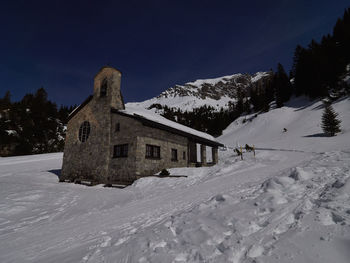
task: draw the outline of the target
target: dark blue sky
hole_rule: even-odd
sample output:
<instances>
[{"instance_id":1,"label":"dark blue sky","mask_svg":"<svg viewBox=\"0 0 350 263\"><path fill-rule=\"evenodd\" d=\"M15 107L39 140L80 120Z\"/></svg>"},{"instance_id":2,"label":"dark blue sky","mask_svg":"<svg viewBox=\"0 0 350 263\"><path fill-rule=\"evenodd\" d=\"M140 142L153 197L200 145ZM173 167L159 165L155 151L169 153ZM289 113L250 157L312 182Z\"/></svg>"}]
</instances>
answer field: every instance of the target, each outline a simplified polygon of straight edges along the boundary
<instances>
[{"instance_id":1,"label":"dark blue sky","mask_svg":"<svg viewBox=\"0 0 350 263\"><path fill-rule=\"evenodd\" d=\"M238 73L252 73L276 68L277 63L281 62L289 72L295 47L298 43L305 47L314 37L318 42L323 34L331 33L337 18L343 15L345 8L350 7L349 0L325 1L321 0L209 1L135 1L131 0L115 1L27 1L10 0L0 2L0 97L8 90L12 92L13 100L20 100L27 92L33 92L42 86L48 91L49 98L59 104L71 105L81 103L93 90L93 75L103 66L108 64L117 68L123 73L122 82L122 92L126 101L140 101L153 97L175 84L180 84L200 78L209 78Z\"/></svg>"}]
</instances>

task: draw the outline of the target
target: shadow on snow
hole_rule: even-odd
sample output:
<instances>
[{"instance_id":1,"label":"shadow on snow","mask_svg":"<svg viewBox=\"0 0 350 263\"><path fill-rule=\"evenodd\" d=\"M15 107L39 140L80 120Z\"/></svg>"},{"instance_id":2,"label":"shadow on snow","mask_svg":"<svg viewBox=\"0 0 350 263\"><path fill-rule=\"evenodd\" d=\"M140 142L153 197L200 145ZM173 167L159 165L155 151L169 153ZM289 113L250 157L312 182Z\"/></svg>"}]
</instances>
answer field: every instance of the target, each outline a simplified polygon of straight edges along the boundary
<instances>
[{"instance_id":1,"label":"shadow on snow","mask_svg":"<svg viewBox=\"0 0 350 263\"><path fill-rule=\"evenodd\" d=\"M61 174L61 169L52 169L54 170L50 170L46 171L56 175L59 179Z\"/></svg>"}]
</instances>

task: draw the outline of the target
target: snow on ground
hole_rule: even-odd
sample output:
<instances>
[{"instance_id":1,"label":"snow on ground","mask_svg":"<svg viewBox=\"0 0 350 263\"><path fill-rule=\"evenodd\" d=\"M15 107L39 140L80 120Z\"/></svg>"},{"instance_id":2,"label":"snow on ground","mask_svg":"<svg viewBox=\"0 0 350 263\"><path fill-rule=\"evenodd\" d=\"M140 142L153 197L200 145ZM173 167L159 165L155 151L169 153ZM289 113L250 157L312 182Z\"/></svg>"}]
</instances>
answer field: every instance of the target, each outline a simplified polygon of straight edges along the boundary
<instances>
[{"instance_id":1,"label":"snow on ground","mask_svg":"<svg viewBox=\"0 0 350 263\"><path fill-rule=\"evenodd\" d=\"M333 152L320 155L306 163L301 163L297 167L284 169L273 177L262 168L249 171L244 170L236 173L232 179L232 171L227 174L221 174L222 178L210 182L216 191L211 193L212 197L198 204L192 205L185 211L175 214L159 223L154 227L145 229L142 233L131 237L129 241L121 245L109 255L109 259L118 258L130 258L132 262L348 262L349 258L350 216L349 192L350 188L349 171L350 153ZM228 187L216 186L218 180L226 183Z\"/></svg>"},{"instance_id":2,"label":"snow on ground","mask_svg":"<svg viewBox=\"0 0 350 263\"><path fill-rule=\"evenodd\" d=\"M170 169L172 174L187 175L187 178L143 178L124 189L104 188L100 185L92 187L58 182L57 176L61 170L62 153L0 158L0 262L251 262L350 262L350 154L349 117L350 109L348 99L337 102L334 106L343 122L343 133L335 137L323 137L318 125L322 111L318 101L305 106L301 100L294 100L289 106L260 115L250 122L232 124L219 140L230 145L252 143L266 150L258 150L255 157L250 153L245 153L243 162L230 150L219 152L219 164L212 167ZM284 127L288 129L287 134L281 131Z\"/></svg>"}]
</instances>

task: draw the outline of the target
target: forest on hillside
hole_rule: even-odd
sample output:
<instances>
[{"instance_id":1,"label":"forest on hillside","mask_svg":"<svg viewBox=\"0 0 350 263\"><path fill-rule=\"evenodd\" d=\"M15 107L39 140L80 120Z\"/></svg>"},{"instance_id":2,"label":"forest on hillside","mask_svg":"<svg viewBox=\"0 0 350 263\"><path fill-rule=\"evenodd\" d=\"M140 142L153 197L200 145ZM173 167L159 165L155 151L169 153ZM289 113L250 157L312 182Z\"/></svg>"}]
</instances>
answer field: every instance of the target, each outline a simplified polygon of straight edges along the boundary
<instances>
[{"instance_id":1,"label":"forest on hillside","mask_svg":"<svg viewBox=\"0 0 350 263\"><path fill-rule=\"evenodd\" d=\"M65 125L67 122L69 114L75 107L60 106L59 109L56 104L47 99L47 93L44 88L40 88L33 94L26 94L21 101L15 102L11 102L11 93L8 91L0 100L0 156L22 155L29 154L54 152L63 151L65 131Z\"/></svg>"}]
</instances>

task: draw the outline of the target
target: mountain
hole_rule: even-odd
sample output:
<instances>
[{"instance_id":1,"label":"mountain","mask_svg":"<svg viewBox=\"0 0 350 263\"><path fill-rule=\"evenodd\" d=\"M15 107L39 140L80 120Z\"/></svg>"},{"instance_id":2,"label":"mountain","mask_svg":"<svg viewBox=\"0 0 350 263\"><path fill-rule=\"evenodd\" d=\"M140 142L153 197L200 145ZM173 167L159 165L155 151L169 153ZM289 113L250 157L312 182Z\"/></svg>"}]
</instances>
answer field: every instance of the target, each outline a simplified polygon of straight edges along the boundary
<instances>
[{"instance_id":1,"label":"mountain","mask_svg":"<svg viewBox=\"0 0 350 263\"><path fill-rule=\"evenodd\" d=\"M237 101L240 91L246 96L249 96L252 89L258 89L263 87L272 80L273 72L258 72L252 75L242 73L210 79L201 79L181 85L176 85L166 90L156 97L142 102L127 103L127 105L134 107L150 108L155 105L159 105L163 107L166 106L170 108L179 109L183 111L193 111L193 109L201 107L205 105L210 106L218 110L229 107L229 103Z\"/></svg>"}]
</instances>

